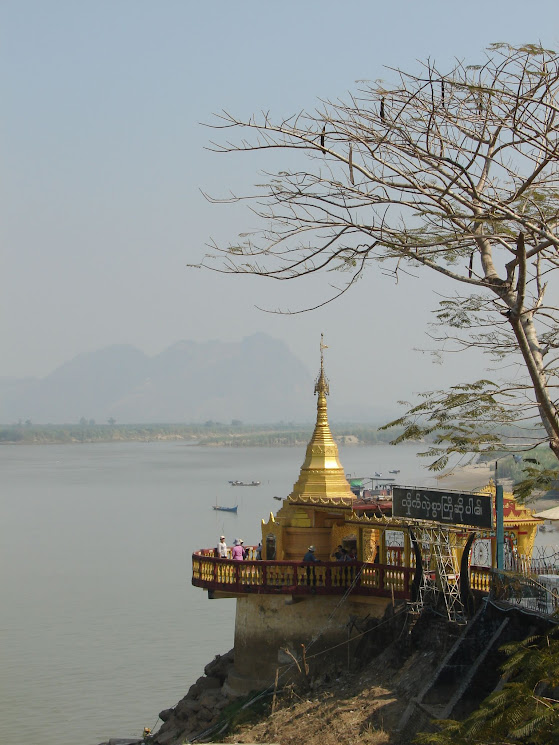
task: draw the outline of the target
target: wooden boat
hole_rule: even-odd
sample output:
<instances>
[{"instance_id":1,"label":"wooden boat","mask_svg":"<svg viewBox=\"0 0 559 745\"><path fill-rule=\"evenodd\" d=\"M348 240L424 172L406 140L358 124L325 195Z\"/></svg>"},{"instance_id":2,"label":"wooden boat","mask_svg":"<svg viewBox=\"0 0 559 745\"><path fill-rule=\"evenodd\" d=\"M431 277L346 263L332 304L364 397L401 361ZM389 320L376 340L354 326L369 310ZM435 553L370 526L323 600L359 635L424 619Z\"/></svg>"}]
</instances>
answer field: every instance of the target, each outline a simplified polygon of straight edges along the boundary
<instances>
[{"instance_id":1,"label":"wooden boat","mask_svg":"<svg viewBox=\"0 0 559 745\"><path fill-rule=\"evenodd\" d=\"M216 504L213 507L214 510L229 512L237 514L238 505L231 507L221 506Z\"/></svg>"}]
</instances>

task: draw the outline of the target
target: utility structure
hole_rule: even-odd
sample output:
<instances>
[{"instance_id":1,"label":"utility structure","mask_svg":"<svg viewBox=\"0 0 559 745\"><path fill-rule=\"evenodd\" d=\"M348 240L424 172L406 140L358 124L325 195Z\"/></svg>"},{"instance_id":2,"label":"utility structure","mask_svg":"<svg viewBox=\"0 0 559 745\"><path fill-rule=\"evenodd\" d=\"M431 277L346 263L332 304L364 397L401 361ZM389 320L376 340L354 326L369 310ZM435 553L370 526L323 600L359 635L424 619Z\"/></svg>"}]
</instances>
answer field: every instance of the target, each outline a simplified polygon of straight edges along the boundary
<instances>
[{"instance_id":1,"label":"utility structure","mask_svg":"<svg viewBox=\"0 0 559 745\"><path fill-rule=\"evenodd\" d=\"M422 548L419 553L423 556L427 550L430 555L420 575L417 591L409 604L410 611L418 614L427 606L436 607L441 605L441 600L450 621L465 623L467 619L467 605L464 601L464 595L470 590L467 575L459 579L460 575L456 553L458 548L464 551L466 539L460 547L460 539L465 535L458 529L434 524L410 526L418 546ZM468 583L468 589L464 589L464 583Z\"/></svg>"}]
</instances>

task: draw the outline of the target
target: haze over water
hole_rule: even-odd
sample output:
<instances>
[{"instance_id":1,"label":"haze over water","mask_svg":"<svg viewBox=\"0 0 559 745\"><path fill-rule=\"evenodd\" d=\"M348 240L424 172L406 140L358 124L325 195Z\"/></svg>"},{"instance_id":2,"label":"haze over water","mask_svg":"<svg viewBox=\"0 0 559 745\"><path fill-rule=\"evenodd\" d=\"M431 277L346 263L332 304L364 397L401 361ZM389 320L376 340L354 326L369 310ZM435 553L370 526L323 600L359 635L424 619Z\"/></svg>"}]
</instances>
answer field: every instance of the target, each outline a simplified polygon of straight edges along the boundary
<instances>
[{"instance_id":1,"label":"haze over water","mask_svg":"<svg viewBox=\"0 0 559 745\"><path fill-rule=\"evenodd\" d=\"M286 496L292 488L304 458L304 447L232 449L191 447L179 442L25 446L0 447L0 499L3 533L0 549L0 702L1 740L12 745L94 745L113 736L140 736L144 726L154 726L158 712L175 704L202 673L204 664L233 646L235 601L208 601L205 591L191 587L191 553L198 548L213 546L222 531L230 544L234 537L242 537L246 544L258 543L261 520L281 506L272 496ZM365 477L399 467L401 483L434 485L434 480L414 455L422 446L340 447L340 459L347 473ZM227 506L239 504L238 517L210 509L216 501ZM259 487L230 487L229 480L261 480Z\"/></svg>"}]
</instances>

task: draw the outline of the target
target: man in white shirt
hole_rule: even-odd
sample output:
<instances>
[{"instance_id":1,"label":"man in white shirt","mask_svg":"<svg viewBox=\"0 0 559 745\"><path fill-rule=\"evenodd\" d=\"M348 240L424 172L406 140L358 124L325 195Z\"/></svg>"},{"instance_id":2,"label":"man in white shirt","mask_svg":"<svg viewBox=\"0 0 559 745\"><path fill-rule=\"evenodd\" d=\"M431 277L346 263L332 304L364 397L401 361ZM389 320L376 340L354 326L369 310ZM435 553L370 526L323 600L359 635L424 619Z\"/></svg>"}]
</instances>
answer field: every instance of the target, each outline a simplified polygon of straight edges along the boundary
<instances>
[{"instance_id":1,"label":"man in white shirt","mask_svg":"<svg viewBox=\"0 0 559 745\"><path fill-rule=\"evenodd\" d=\"M220 536L220 540L217 547L217 556L220 558L227 558L227 547L226 543L225 538L224 536Z\"/></svg>"}]
</instances>

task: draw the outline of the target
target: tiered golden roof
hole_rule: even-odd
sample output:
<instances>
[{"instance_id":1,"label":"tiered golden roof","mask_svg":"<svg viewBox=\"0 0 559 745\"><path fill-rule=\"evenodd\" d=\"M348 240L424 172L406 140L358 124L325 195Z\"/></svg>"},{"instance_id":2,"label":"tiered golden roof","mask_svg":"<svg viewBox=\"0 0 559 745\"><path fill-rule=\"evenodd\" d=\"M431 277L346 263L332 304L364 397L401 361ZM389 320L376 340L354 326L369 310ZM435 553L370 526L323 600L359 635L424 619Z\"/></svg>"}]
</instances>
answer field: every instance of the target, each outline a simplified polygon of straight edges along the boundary
<instances>
[{"instance_id":1,"label":"tiered golden roof","mask_svg":"<svg viewBox=\"0 0 559 745\"><path fill-rule=\"evenodd\" d=\"M326 346L321 335L320 351L321 357L320 372L315 385L315 394L317 394L317 418L314 431L306 450L306 456L300 472L299 478L288 498L289 502L300 502L320 500L320 503L347 503L355 499L345 475L344 470L339 460L338 448L331 433L328 422L326 397L329 393L329 384L324 372L324 350Z\"/></svg>"}]
</instances>

